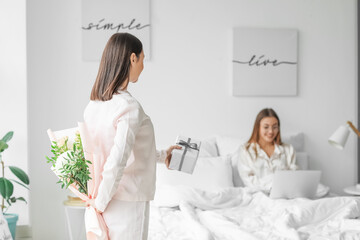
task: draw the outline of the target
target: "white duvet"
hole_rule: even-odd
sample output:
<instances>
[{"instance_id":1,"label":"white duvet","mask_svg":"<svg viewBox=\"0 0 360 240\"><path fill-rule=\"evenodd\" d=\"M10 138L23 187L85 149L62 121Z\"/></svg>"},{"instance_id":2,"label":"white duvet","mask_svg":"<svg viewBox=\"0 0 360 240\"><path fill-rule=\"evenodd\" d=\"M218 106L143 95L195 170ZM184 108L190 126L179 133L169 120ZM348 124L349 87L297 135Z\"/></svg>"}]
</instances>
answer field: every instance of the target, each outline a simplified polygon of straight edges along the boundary
<instances>
[{"instance_id":1,"label":"white duvet","mask_svg":"<svg viewBox=\"0 0 360 240\"><path fill-rule=\"evenodd\" d=\"M229 188L216 192L208 192L186 187L164 187L157 189L157 195L151 207L149 233L149 240L199 240L278 239L342 239L360 239L360 198L350 197L338 197L324 198L315 200L301 199L286 200L282 199L271 199L263 193L246 188Z\"/></svg>"}]
</instances>

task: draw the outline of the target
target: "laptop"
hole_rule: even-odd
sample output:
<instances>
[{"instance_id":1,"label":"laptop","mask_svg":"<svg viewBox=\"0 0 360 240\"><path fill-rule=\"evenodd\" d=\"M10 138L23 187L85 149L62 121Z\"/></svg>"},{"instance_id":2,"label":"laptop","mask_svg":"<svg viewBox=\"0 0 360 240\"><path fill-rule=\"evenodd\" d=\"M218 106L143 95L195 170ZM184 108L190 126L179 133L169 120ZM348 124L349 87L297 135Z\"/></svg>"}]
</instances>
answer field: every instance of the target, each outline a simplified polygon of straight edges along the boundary
<instances>
[{"instance_id":1,"label":"laptop","mask_svg":"<svg viewBox=\"0 0 360 240\"><path fill-rule=\"evenodd\" d=\"M315 198L317 190L321 175L321 171L309 170L300 170L296 171L290 170L284 171L276 171L274 174L272 189L270 191L270 198L284 198L288 199L297 198L311 198L309 199Z\"/></svg>"}]
</instances>

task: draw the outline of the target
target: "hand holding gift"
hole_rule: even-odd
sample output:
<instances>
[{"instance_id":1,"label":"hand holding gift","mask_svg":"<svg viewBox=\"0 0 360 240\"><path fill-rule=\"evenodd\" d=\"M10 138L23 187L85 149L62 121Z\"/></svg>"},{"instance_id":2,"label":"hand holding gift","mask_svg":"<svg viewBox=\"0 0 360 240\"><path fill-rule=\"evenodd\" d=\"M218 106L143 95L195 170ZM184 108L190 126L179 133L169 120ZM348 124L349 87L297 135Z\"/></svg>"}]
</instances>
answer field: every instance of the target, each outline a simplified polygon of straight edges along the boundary
<instances>
[{"instance_id":1,"label":"hand holding gift","mask_svg":"<svg viewBox=\"0 0 360 240\"><path fill-rule=\"evenodd\" d=\"M180 149L178 150L182 149L182 147L178 145L173 145L169 147L166 151L167 157L166 155L165 162L166 166L168 169L172 169L169 166L171 161L172 155L172 151L175 149Z\"/></svg>"},{"instance_id":2,"label":"hand holding gift","mask_svg":"<svg viewBox=\"0 0 360 240\"><path fill-rule=\"evenodd\" d=\"M170 163L169 168L172 169L192 174L196 164L198 156L201 143L200 141L186 137L182 136L178 136L177 141L176 139L176 144L181 147L181 149L177 148L173 149Z\"/></svg>"}]
</instances>

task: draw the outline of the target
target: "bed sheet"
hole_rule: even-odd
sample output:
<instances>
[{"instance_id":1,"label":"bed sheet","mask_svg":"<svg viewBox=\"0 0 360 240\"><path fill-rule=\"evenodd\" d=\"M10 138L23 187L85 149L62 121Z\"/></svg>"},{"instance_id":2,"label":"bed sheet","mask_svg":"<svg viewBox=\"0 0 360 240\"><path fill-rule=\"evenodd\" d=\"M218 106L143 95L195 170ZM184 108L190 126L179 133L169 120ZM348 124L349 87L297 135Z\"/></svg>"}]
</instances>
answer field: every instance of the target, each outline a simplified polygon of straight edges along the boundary
<instances>
[{"instance_id":1,"label":"bed sheet","mask_svg":"<svg viewBox=\"0 0 360 240\"><path fill-rule=\"evenodd\" d=\"M264 193L247 188L228 188L215 192L209 192L192 188L179 186L175 188L160 190L165 191L161 196L168 195L172 197L159 199L151 204L149 235L149 240L200 240L273 239L280 240L291 239L345 239L360 239L360 197L332 197L313 200L301 198L289 200L281 199L271 199Z\"/></svg>"}]
</instances>

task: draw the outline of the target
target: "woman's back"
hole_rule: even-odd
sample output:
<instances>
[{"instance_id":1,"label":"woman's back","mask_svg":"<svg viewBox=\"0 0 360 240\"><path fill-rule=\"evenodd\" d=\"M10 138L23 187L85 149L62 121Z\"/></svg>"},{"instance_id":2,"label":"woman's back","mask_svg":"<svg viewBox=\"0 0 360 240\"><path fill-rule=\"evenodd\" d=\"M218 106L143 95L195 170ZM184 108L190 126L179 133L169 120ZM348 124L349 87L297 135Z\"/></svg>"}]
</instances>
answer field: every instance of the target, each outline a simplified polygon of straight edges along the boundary
<instances>
[{"instance_id":1,"label":"woman's back","mask_svg":"<svg viewBox=\"0 0 360 240\"><path fill-rule=\"evenodd\" d=\"M114 196L115 199L127 201L147 201L153 199L155 189L156 151L153 126L151 120L144 112L141 106L136 99L131 96L127 91L121 91L120 94L113 95L112 99L108 101L90 101L85 110L84 115L84 119L92 138L94 154L101 158L101 162L109 161L113 164L108 164L108 169L104 169L103 176L108 175L106 173L117 172L123 167L123 175L119 177L119 186ZM107 191L112 191L110 186Z\"/></svg>"},{"instance_id":2,"label":"woman's back","mask_svg":"<svg viewBox=\"0 0 360 240\"><path fill-rule=\"evenodd\" d=\"M94 141L98 144L93 148L100 152L109 154L113 143L116 132L117 119L127 111L140 109L140 106L137 102L131 95L126 92L121 93L123 94L114 95L112 99L108 101L90 101L85 109L84 114L84 119L87 125L91 130Z\"/></svg>"}]
</instances>

